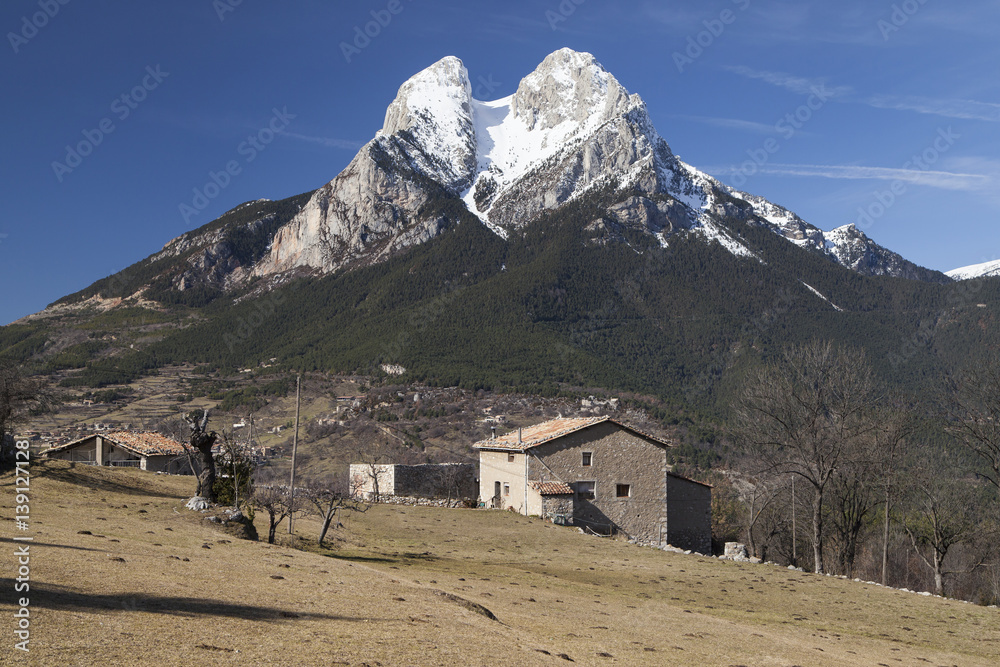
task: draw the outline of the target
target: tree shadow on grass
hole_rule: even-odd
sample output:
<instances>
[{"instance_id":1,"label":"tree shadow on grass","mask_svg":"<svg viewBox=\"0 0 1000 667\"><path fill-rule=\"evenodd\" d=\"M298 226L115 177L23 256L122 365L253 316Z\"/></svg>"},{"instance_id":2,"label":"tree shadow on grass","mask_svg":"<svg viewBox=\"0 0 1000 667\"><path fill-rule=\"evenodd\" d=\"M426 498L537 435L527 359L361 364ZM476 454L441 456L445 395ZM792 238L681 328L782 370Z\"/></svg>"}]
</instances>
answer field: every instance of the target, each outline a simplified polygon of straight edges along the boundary
<instances>
[{"instance_id":1,"label":"tree shadow on grass","mask_svg":"<svg viewBox=\"0 0 1000 667\"><path fill-rule=\"evenodd\" d=\"M332 553L323 553L324 556L338 560L342 560L354 562L369 563L399 563L398 559L379 556L372 556L352 555Z\"/></svg>"},{"instance_id":2,"label":"tree shadow on grass","mask_svg":"<svg viewBox=\"0 0 1000 667\"><path fill-rule=\"evenodd\" d=\"M84 593L56 585L33 582L31 584L31 602L33 607L42 609L79 612L84 611L104 612L113 611L130 611L194 617L227 617L258 621L286 621L298 618L306 618L353 622L387 621L392 619L349 617L312 612L304 613L279 608L258 606L204 598L160 596L137 592L127 592L111 594ZM0 582L5 590L11 590L14 580L4 577Z\"/></svg>"},{"instance_id":3,"label":"tree shadow on grass","mask_svg":"<svg viewBox=\"0 0 1000 667\"><path fill-rule=\"evenodd\" d=\"M106 550L101 549L61 544L40 542L35 540L30 543L32 549L37 548L41 548L45 549L50 548L59 548L87 551L102 552ZM16 542L12 539L8 538L0 538L0 543L21 546L25 544L22 542Z\"/></svg>"},{"instance_id":4,"label":"tree shadow on grass","mask_svg":"<svg viewBox=\"0 0 1000 667\"><path fill-rule=\"evenodd\" d=\"M154 490L152 480L136 479L128 472L109 467L82 465L78 468L72 462L52 461L41 459L32 464L31 471L32 475L96 490L125 494L174 499L179 499L179 496ZM196 484L192 476L192 487Z\"/></svg>"}]
</instances>

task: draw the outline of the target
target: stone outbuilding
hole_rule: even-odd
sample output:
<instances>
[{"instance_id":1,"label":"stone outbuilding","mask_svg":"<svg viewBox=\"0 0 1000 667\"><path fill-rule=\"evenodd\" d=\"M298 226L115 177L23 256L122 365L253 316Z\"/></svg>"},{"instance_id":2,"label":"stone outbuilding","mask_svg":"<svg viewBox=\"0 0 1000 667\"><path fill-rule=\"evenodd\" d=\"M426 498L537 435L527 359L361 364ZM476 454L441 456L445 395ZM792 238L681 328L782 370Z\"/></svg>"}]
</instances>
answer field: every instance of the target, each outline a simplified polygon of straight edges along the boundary
<instances>
[{"instance_id":1,"label":"stone outbuilding","mask_svg":"<svg viewBox=\"0 0 1000 667\"><path fill-rule=\"evenodd\" d=\"M514 510L526 515L542 516L558 523L569 523L603 534L620 533L639 543L676 547L711 554L711 486L674 474L666 458L671 444L609 417L555 419L474 444L480 455L480 501L490 507Z\"/></svg>"},{"instance_id":2,"label":"stone outbuilding","mask_svg":"<svg viewBox=\"0 0 1000 667\"><path fill-rule=\"evenodd\" d=\"M191 447L155 432L112 431L107 433L93 434L47 450L41 453L49 458L93 465L119 467L133 467L149 471L188 474L192 473L186 452Z\"/></svg>"},{"instance_id":3,"label":"stone outbuilding","mask_svg":"<svg viewBox=\"0 0 1000 667\"><path fill-rule=\"evenodd\" d=\"M425 498L475 499L478 489L475 476L475 464L458 463L422 464L413 465L357 463L349 466L349 477L352 496L369 500L379 497L399 496Z\"/></svg>"}]
</instances>

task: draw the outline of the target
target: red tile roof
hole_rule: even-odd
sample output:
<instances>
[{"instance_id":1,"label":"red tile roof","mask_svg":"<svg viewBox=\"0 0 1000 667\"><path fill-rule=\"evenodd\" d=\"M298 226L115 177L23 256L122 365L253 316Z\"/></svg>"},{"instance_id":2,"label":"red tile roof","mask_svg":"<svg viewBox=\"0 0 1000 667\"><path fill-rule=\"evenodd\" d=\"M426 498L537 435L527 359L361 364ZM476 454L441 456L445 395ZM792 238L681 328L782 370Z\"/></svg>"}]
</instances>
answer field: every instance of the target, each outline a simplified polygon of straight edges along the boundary
<instances>
[{"instance_id":1,"label":"red tile roof","mask_svg":"<svg viewBox=\"0 0 1000 667\"><path fill-rule=\"evenodd\" d=\"M560 482L548 482L534 481L530 483L532 488L539 492L539 494L544 496L549 495L570 495L574 493L573 489L567 484Z\"/></svg>"},{"instance_id":2,"label":"red tile roof","mask_svg":"<svg viewBox=\"0 0 1000 667\"><path fill-rule=\"evenodd\" d=\"M659 444L669 447L670 443L606 416L602 417L578 418L563 418L551 420L531 427L521 429L520 438L516 430L499 437L479 441L472 446L477 449L486 449L523 451L588 427L605 422L610 422Z\"/></svg>"},{"instance_id":3,"label":"red tile roof","mask_svg":"<svg viewBox=\"0 0 1000 667\"><path fill-rule=\"evenodd\" d=\"M166 455L178 456L183 454L190 446L177 441L155 432L114 431L114 432L91 434L66 444L46 450L44 454L65 450L78 445L89 439L99 436L125 449L141 456Z\"/></svg>"}]
</instances>

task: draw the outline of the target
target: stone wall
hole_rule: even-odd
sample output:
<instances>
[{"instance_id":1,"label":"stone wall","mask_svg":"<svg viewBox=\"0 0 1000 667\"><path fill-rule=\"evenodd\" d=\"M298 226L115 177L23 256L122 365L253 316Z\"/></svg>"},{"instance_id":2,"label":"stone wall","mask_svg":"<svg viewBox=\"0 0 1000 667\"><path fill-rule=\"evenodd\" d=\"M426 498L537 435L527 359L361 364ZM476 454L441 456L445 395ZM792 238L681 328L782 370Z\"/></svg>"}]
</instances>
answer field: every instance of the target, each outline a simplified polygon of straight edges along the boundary
<instances>
[{"instance_id":1,"label":"stone wall","mask_svg":"<svg viewBox=\"0 0 1000 667\"><path fill-rule=\"evenodd\" d=\"M574 497L571 495L551 495L541 497L541 517L548 520L558 523L565 521L566 525L571 525L573 521L574 503Z\"/></svg>"},{"instance_id":2,"label":"stone wall","mask_svg":"<svg viewBox=\"0 0 1000 667\"><path fill-rule=\"evenodd\" d=\"M378 488L380 496L404 496L428 498L476 498L478 490L475 464L446 463L438 464L405 465L397 464L379 464L374 467L374 472L378 477ZM371 466L367 464L351 464L349 473L353 493L370 499L376 489Z\"/></svg>"},{"instance_id":3,"label":"stone wall","mask_svg":"<svg viewBox=\"0 0 1000 667\"><path fill-rule=\"evenodd\" d=\"M667 506L668 510L667 531L667 540L670 545L683 549L695 551L704 554L711 554L711 487L668 473L667 480Z\"/></svg>"},{"instance_id":4,"label":"stone wall","mask_svg":"<svg viewBox=\"0 0 1000 667\"><path fill-rule=\"evenodd\" d=\"M395 481L393 495L431 498L476 498L478 491L476 476L476 468L475 464L446 463L442 464L395 465Z\"/></svg>"}]
</instances>

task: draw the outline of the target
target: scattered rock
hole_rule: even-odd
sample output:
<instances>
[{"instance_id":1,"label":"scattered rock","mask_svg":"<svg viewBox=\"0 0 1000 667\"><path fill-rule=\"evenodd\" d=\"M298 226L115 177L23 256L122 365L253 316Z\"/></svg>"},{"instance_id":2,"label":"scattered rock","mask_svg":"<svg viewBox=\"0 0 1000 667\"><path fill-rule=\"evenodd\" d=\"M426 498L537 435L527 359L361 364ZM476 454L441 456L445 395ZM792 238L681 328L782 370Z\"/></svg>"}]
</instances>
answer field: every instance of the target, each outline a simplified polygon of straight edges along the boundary
<instances>
[{"instance_id":1,"label":"scattered rock","mask_svg":"<svg viewBox=\"0 0 1000 667\"><path fill-rule=\"evenodd\" d=\"M741 561L745 561L749 559L749 555L747 547L745 544L734 542L725 542L724 558L731 560Z\"/></svg>"},{"instance_id":2,"label":"scattered rock","mask_svg":"<svg viewBox=\"0 0 1000 667\"><path fill-rule=\"evenodd\" d=\"M220 514L205 517L205 521L238 539L243 539L253 541L257 541L259 537L255 527L251 520L244 515L239 509L233 508L224 509Z\"/></svg>"},{"instance_id":3,"label":"scattered rock","mask_svg":"<svg viewBox=\"0 0 1000 667\"><path fill-rule=\"evenodd\" d=\"M204 497L195 496L188 500L184 507L194 511L199 511L206 510L210 507L208 502Z\"/></svg>"}]
</instances>

